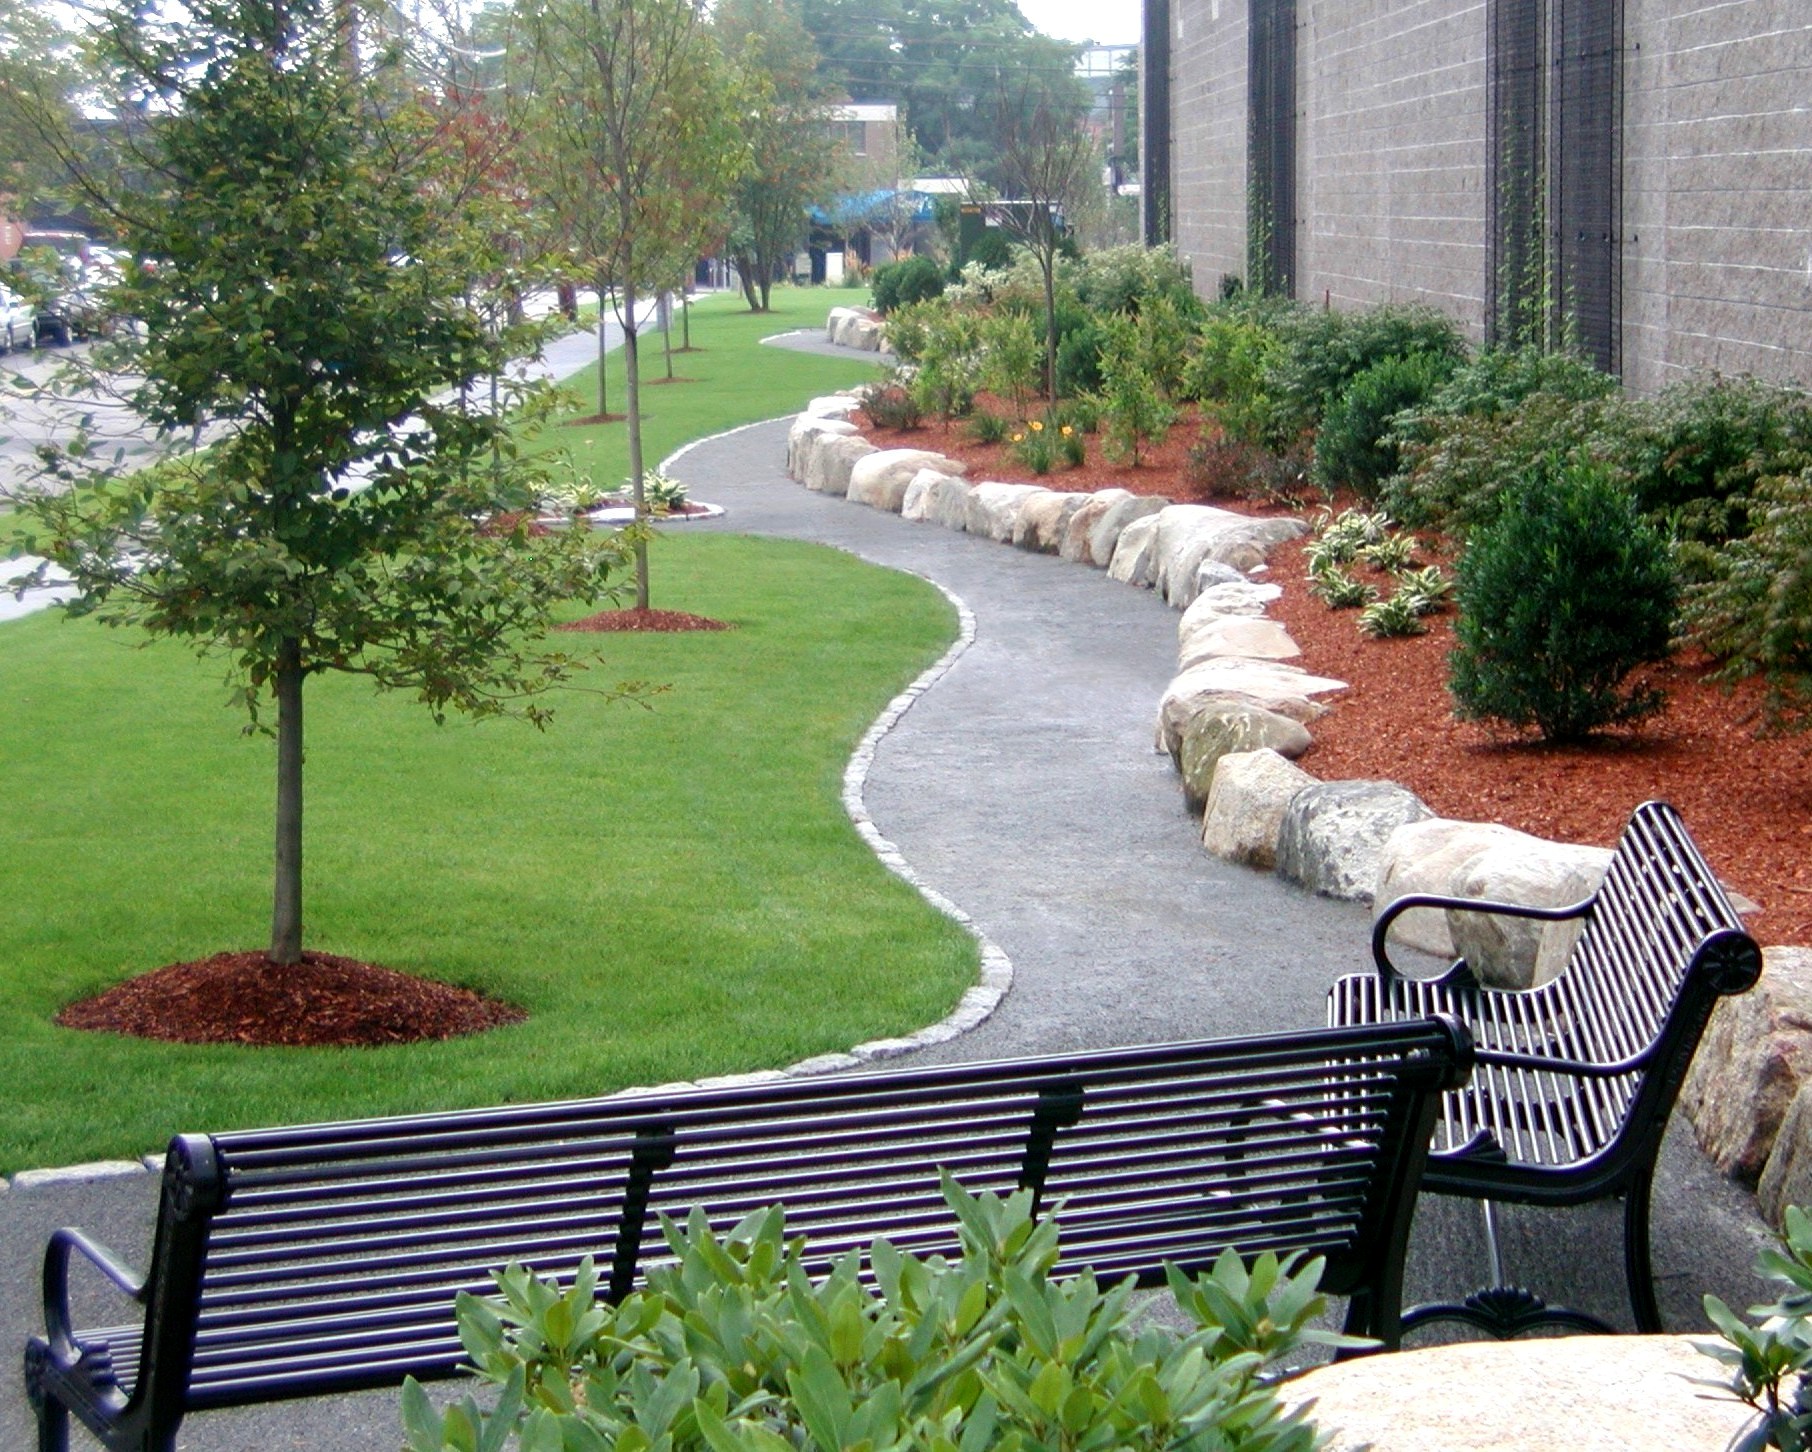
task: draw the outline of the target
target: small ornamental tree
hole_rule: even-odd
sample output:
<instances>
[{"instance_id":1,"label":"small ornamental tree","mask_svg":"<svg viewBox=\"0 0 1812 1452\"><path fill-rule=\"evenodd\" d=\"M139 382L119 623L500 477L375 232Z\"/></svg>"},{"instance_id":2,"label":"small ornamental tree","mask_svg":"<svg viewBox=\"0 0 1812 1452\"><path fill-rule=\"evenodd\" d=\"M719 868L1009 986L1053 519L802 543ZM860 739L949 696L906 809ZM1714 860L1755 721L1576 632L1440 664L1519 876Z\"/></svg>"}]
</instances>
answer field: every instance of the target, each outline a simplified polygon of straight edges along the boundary
<instances>
[{"instance_id":1,"label":"small ornamental tree","mask_svg":"<svg viewBox=\"0 0 1812 1452\"><path fill-rule=\"evenodd\" d=\"M1624 690L1623 683L1632 670L1669 653L1677 588L1666 543L1642 518L1630 497L1593 466L1549 464L1521 480L1495 523L1475 533L1458 565L1456 643L1450 658L1450 687L1461 719L1492 719L1520 727L1534 726L1547 741L1577 741L1600 727L1639 719L1660 709L1665 700L1657 689Z\"/></svg>"},{"instance_id":2,"label":"small ornamental tree","mask_svg":"<svg viewBox=\"0 0 1812 1452\"><path fill-rule=\"evenodd\" d=\"M25 546L69 573L79 592L69 611L190 641L201 653L223 656L254 727L265 729L274 707L277 756L276 864L269 962L292 966L302 957L303 688L311 676L333 669L414 693L435 714L516 712L541 725L548 711L533 698L567 678L577 663L536 645L556 600L597 598L623 547L570 533L542 542L482 523L498 507L526 503L539 481L516 451L505 417L441 401L491 372L494 346L466 301L466 269L435 244L449 220L436 212L430 123L382 76L363 73L327 0L192 0L185 10L121 5L101 30L126 113L143 119L130 142L131 188L83 173L90 204L104 207L134 263L117 297L123 313L144 320L144 337L125 342L140 414L169 431L217 420L226 436L209 450L120 479L63 466L57 486L25 495Z\"/></svg>"}]
</instances>

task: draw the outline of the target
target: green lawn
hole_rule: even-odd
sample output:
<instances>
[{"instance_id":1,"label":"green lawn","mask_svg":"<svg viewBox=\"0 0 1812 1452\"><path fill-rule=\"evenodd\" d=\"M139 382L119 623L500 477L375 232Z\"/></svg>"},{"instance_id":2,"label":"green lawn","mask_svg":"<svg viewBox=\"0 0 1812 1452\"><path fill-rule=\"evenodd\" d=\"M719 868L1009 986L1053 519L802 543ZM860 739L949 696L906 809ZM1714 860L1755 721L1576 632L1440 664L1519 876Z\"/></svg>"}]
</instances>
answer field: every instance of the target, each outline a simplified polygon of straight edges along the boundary
<instances>
[{"instance_id":1,"label":"green lawn","mask_svg":"<svg viewBox=\"0 0 1812 1452\"><path fill-rule=\"evenodd\" d=\"M833 290L776 287L768 314L750 314L740 294L716 294L692 307L693 353L679 353L680 325L675 316L673 370L677 381L667 383L659 333L646 333L642 339L644 462L649 469L687 441L798 409L812 397L879 377L881 365L760 346L761 337L805 327L821 328L831 307L865 300L866 294ZM555 427L543 435L549 447L565 447L579 472L609 489L628 479L626 425L617 422L601 426ZM581 405L577 416L596 415L596 365L564 381ZM608 406L613 414L624 412L627 403L621 350L609 355Z\"/></svg>"},{"instance_id":2,"label":"green lawn","mask_svg":"<svg viewBox=\"0 0 1812 1452\"><path fill-rule=\"evenodd\" d=\"M307 945L445 978L524 1005L527 1023L470 1039L379 1050L259 1050L170 1046L59 1030L49 1020L63 1003L165 963L261 944L268 929L273 750L224 705L223 663L50 614L0 626L0 794L6 825L0 873L0 1068L10 1088L0 1127L0 1171L147 1151L176 1131L570 1095L777 1064L935 1021L976 977L973 943L877 865L839 807L840 776L854 742L889 698L946 647L956 628L948 602L926 584L811 545L680 533L655 545L656 589L739 627L719 634L570 637L600 649L599 685L637 678L670 686L648 708L572 693L545 735L512 721L435 727L421 707L345 679L317 678L309 692ZM780 411L780 399L732 384L728 369L709 426L688 411L690 433ZM728 331L773 332L777 322L724 316L709 345L730 362ZM836 378L786 372L792 405Z\"/></svg>"}]
</instances>

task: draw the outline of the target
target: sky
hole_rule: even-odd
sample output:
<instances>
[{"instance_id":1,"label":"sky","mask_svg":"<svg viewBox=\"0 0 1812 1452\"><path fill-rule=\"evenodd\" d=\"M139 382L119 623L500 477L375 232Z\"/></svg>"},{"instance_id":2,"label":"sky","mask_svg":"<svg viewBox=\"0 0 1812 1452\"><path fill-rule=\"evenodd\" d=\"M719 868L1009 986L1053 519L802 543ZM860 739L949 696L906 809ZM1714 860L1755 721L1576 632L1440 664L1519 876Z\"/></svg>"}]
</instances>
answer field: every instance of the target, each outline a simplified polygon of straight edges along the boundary
<instances>
[{"instance_id":1,"label":"sky","mask_svg":"<svg viewBox=\"0 0 1812 1452\"><path fill-rule=\"evenodd\" d=\"M1018 0L1019 9L1029 22L1044 34L1071 41L1092 41L1099 44L1133 44L1140 39L1142 7L1138 0Z\"/></svg>"}]
</instances>

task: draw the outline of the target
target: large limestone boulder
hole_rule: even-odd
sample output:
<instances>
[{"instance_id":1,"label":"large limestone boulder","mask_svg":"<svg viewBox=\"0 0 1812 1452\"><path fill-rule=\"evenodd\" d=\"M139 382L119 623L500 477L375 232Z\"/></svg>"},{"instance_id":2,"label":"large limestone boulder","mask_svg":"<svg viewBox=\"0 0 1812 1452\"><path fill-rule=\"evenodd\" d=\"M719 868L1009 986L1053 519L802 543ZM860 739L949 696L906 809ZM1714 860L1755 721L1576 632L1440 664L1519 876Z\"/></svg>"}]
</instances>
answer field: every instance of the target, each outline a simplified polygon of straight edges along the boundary
<instances>
[{"instance_id":1,"label":"large limestone boulder","mask_svg":"<svg viewBox=\"0 0 1812 1452\"><path fill-rule=\"evenodd\" d=\"M1281 597L1283 587L1273 584L1250 581L1243 578L1227 581L1220 581L1202 591L1184 611L1179 620L1178 632L1180 644L1195 629L1204 622L1227 616L1259 617L1265 614L1270 603Z\"/></svg>"},{"instance_id":2,"label":"large limestone boulder","mask_svg":"<svg viewBox=\"0 0 1812 1452\"><path fill-rule=\"evenodd\" d=\"M879 450L858 460L851 469L847 493L851 501L895 513L901 512L907 487L915 475L923 469L933 469L948 475L963 475L967 467L958 461L930 451L909 449Z\"/></svg>"},{"instance_id":3,"label":"large limestone boulder","mask_svg":"<svg viewBox=\"0 0 1812 1452\"><path fill-rule=\"evenodd\" d=\"M1402 825L1384 844L1373 901L1380 911L1395 899L1412 894L1457 895L1460 878L1485 851L1527 840L1526 835L1498 824L1432 818ZM1411 909L1396 920L1391 929L1391 942L1450 960L1457 955L1445 910Z\"/></svg>"},{"instance_id":4,"label":"large limestone boulder","mask_svg":"<svg viewBox=\"0 0 1812 1452\"><path fill-rule=\"evenodd\" d=\"M1316 1428L1329 1436L1328 1452L1628 1452L1681 1452L1732 1448L1752 1414L1732 1397L1709 1394L1702 1382L1721 1379L1721 1369L1696 1349L1692 1336L1574 1336L1502 1341L1471 1341L1363 1357L1314 1369L1283 1384L1282 1396L1292 1408L1314 1402L1309 1414Z\"/></svg>"},{"instance_id":5,"label":"large limestone boulder","mask_svg":"<svg viewBox=\"0 0 1812 1452\"><path fill-rule=\"evenodd\" d=\"M1764 1217L1778 1229L1783 1225L1785 1209L1790 1205L1812 1207L1812 1081L1802 1085L1784 1116L1757 1186L1758 1205Z\"/></svg>"},{"instance_id":6,"label":"large limestone boulder","mask_svg":"<svg viewBox=\"0 0 1812 1452\"><path fill-rule=\"evenodd\" d=\"M787 470L789 477L804 483L810 471L812 458L819 446L830 438L857 436L857 426L845 420L807 415L801 415L788 430Z\"/></svg>"},{"instance_id":7,"label":"large limestone boulder","mask_svg":"<svg viewBox=\"0 0 1812 1452\"><path fill-rule=\"evenodd\" d=\"M974 487L965 480L944 476L942 480L931 485L926 505L926 520L945 528L960 532L966 528L969 499Z\"/></svg>"},{"instance_id":8,"label":"large limestone boulder","mask_svg":"<svg viewBox=\"0 0 1812 1452\"><path fill-rule=\"evenodd\" d=\"M1681 1091L1681 1104L1693 1122L1702 1148L1723 1173L1752 1182L1762 1173L1792 1103L1812 1077L1812 948L1770 947L1764 950L1764 974L1748 993L1722 998L1713 1013Z\"/></svg>"},{"instance_id":9,"label":"large limestone boulder","mask_svg":"<svg viewBox=\"0 0 1812 1452\"><path fill-rule=\"evenodd\" d=\"M1350 780L1322 783L1304 789L1291 799L1281 824L1277 852L1277 873L1321 895L1342 900L1368 902L1376 885L1383 846L1393 832L1406 823L1434 816L1424 803L1407 788L1389 781Z\"/></svg>"},{"instance_id":10,"label":"large limestone boulder","mask_svg":"<svg viewBox=\"0 0 1812 1452\"><path fill-rule=\"evenodd\" d=\"M1016 519L1012 540L1016 547L1039 553L1058 553L1064 539L1070 519L1093 497L1085 492L1053 492L1046 495L1030 496L1022 506Z\"/></svg>"},{"instance_id":11,"label":"large limestone boulder","mask_svg":"<svg viewBox=\"0 0 1812 1452\"><path fill-rule=\"evenodd\" d=\"M861 398L856 393L839 393L813 398L804 411L806 416L847 420L861 405Z\"/></svg>"},{"instance_id":12,"label":"large limestone boulder","mask_svg":"<svg viewBox=\"0 0 1812 1452\"><path fill-rule=\"evenodd\" d=\"M1263 564L1268 550L1275 544L1307 533L1307 524L1295 518L1257 518L1205 505L1174 505L1160 512L1154 585L1174 607L1187 608L1204 585L1203 565L1218 564L1245 573Z\"/></svg>"},{"instance_id":13,"label":"large limestone boulder","mask_svg":"<svg viewBox=\"0 0 1812 1452\"><path fill-rule=\"evenodd\" d=\"M1275 866L1278 840L1285 811L1297 792L1316 783L1317 779L1274 750L1261 750L1223 755L1216 764L1204 807L1203 848L1224 860L1268 871Z\"/></svg>"},{"instance_id":14,"label":"large limestone boulder","mask_svg":"<svg viewBox=\"0 0 1812 1452\"><path fill-rule=\"evenodd\" d=\"M1012 540L1019 513L1030 497L1053 492L1038 486L1026 484L986 481L976 485L969 496L964 526L967 532L1005 543Z\"/></svg>"},{"instance_id":15,"label":"large limestone boulder","mask_svg":"<svg viewBox=\"0 0 1812 1452\"><path fill-rule=\"evenodd\" d=\"M1153 577L1154 588L1168 600L1180 572L1192 573L1205 555L1205 544L1221 531L1237 524L1242 517L1231 511L1203 504L1173 504L1159 511Z\"/></svg>"},{"instance_id":16,"label":"large limestone boulder","mask_svg":"<svg viewBox=\"0 0 1812 1452\"><path fill-rule=\"evenodd\" d=\"M1475 856L1454 878L1453 895L1543 907L1564 907L1585 899L1597 889L1612 856L1610 849L1553 842L1519 833ZM1465 957L1475 976L1490 987L1525 988L1549 981L1565 967L1582 925L1576 920L1548 923L1499 915L1449 913L1448 925L1457 955Z\"/></svg>"},{"instance_id":17,"label":"large limestone boulder","mask_svg":"<svg viewBox=\"0 0 1812 1452\"><path fill-rule=\"evenodd\" d=\"M1190 631L1180 632L1179 669L1185 671L1208 660L1228 657L1273 660L1288 660L1301 654L1299 648L1281 622L1241 615L1199 615Z\"/></svg>"},{"instance_id":18,"label":"large limestone boulder","mask_svg":"<svg viewBox=\"0 0 1812 1452\"><path fill-rule=\"evenodd\" d=\"M1092 549L1092 536L1097 527L1113 506L1136 497L1124 489L1111 488L1093 492L1070 517L1058 553L1066 560L1105 567L1111 557L1111 540L1106 557L1096 558Z\"/></svg>"},{"instance_id":19,"label":"large limestone boulder","mask_svg":"<svg viewBox=\"0 0 1812 1452\"><path fill-rule=\"evenodd\" d=\"M1163 497L1133 495L1111 504L1091 529L1089 539L1089 556L1092 563L1107 569L1117 554L1117 546L1122 534L1133 521L1154 515L1170 505L1170 501ZM1136 583L1149 583L1148 579Z\"/></svg>"},{"instance_id":20,"label":"large limestone boulder","mask_svg":"<svg viewBox=\"0 0 1812 1452\"><path fill-rule=\"evenodd\" d=\"M1145 587L1151 587L1157 536L1157 514L1147 514L1131 520L1121 531L1115 544L1107 570L1109 578L1124 583Z\"/></svg>"},{"instance_id":21,"label":"large limestone boulder","mask_svg":"<svg viewBox=\"0 0 1812 1452\"><path fill-rule=\"evenodd\" d=\"M880 351L883 340L883 324L875 315L864 310L837 306L828 313L826 327L828 340L838 345L870 351Z\"/></svg>"},{"instance_id":22,"label":"large limestone boulder","mask_svg":"<svg viewBox=\"0 0 1812 1452\"><path fill-rule=\"evenodd\" d=\"M914 522L928 522L931 518L938 487L944 480L962 485L965 495L968 487L962 480L939 470L926 468L917 472L909 482L902 497L901 514L904 519Z\"/></svg>"},{"instance_id":23,"label":"large limestone boulder","mask_svg":"<svg viewBox=\"0 0 1812 1452\"><path fill-rule=\"evenodd\" d=\"M1188 724L1182 736L1178 758L1186 802L1191 811L1202 807L1212 788L1218 763L1227 755L1267 750L1292 759L1301 756L1313 742L1310 734L1300 722L1254 703L1228 697L1198 712Z\"/></svg>"},{"instance_id":24,"label":"large limestone boulder","mask_svg":"<svg viewBox=\"0 0 1812 1452\"><path fill-rule=\"evenodd\" d=\"M1219 698L1231 696L1254 700L1268 709L1307 724L1326 711L1313 697L1346 688L1344 682L1314 675L1284 662L1222 658L1211 659L1182 672L1171 682L1159 704L1155 748L1177 756L1184 729L1195 714Z\"/></svg>"},{"instance_id":25,"label":"large limestone boulder","mask_svg":"<svg viewBox=\"0 0 1812 1452\"><path fill-rule=\"evenodd\" d=\"M808 489L838 497L846 494L851 473L856 462L878 451L859 435L824 439L811 454L804 481Z\"/></svg>"}]
</instances>

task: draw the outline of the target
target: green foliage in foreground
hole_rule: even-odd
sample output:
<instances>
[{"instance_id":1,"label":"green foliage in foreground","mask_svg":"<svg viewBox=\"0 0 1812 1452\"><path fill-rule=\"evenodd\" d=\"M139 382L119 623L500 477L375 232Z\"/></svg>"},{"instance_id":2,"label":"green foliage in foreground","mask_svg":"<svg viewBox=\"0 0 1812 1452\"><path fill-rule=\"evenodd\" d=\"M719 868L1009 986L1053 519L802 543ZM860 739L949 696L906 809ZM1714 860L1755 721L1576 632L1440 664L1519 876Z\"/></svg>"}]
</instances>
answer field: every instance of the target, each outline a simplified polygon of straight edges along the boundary
<instances>
[{"instance_id":1,"label":"green foliage in foreground","mask_svg":"<svg viewBox=\"0 0 1812 1452\"><path fill-rule=\"evenodd\" d=\"M513 1265L499 1274L497 1298L460 1297L461 1336L475 1367L503 1393L490 1414L471 1398L441 1414L413 1381L403 1394L408 1452L502 1452L515 1432L520 1452L1038 1452L1131 1448L1207 1452L1310 1452L1319 1442L1302 1409L1286 1413L1262 1372L1301 1344L1363 1345L1307 1325L1326 1308L1317 1288L1322 1263L1261 1256L1249 1270L1230 1251L1194 1282L1172 1268L1171 1291L1199 1329L1188 1335L1138 1323L1130 1280L1104 1291L1090 1273L1053 1281L1060 1232L1056 1220L1033 1221L1030 1192L972 1197L946 1175L945 1197L959 1223L961 1258L920 1260L879 1239L867 1255L875 1284L862 1284L860 1254L848 1254L817 1282L807 1273L805 1240L787 1240L781 1208L755 1211L720 1239L697 1208L684 1229L662 1221L677 1262L650 1271L647 1288L613 1307L596 1300L596 1276L588 1260L569 1290Z\"/></svg>"},{"instance_id":2,"label":"green foliage in foreground","mask_svg":"<svg viewBox=\"0 0 1812 1452\"><path fill-rule=\"evenodd\" d=\"M8 804L0 873L0 1074L10 1087L0 1127L0 1171L147 1152L173 1132L600 1093L620 1087L780 1064L935 1021L975 978L973 943L880 867L839 806L841 772L856 740L889 698L945 648L955 629L948 603L924 583L812 546L704 534L659 540L660 569L689 608L736 624L730 632L565 637L603 660L589 673L597 687L632 678L667 686L646 709L574 692L544 734L512 724L435 726L426 712L343 677L314 687L307 872L313 947L447 979L525 1006L528 1022L474 1038L372 1050L282 1050L170 1045L76 1033L51 1023L62 1005L164 964L257 945L268 913L270 743L242 736L220 680L226 664L47 614L0 626L0 799Z\"/></svg>"},{"instance_id":3,"label":"green foliage in foreground","mask_svg":"<svg viewBox=\"0 0 1812 1452\"><path fill-rule=\"evenodd\" d=\"M1703 1307L1724 1341L1702 1341L1698 1348L1732 1370L1728 1389L1758 1412L1757 1421L1731 1444L1731 1452L1760 1452L1771 1447L1786 1452L1808 1452L1812 1447L1812 1219L1802 1207L1788 1206L1784 1216L1785 1232L1781 1249L1764 1250L1756 1261L1756 1272L1787 1287L1775 1302L1749 1308L1754 1327L1742 1322L1718 1296L1705 1295Z\"/></svg>"}]
</instances>

